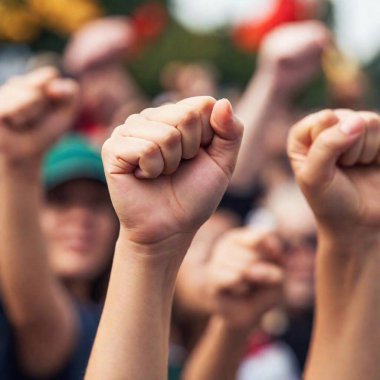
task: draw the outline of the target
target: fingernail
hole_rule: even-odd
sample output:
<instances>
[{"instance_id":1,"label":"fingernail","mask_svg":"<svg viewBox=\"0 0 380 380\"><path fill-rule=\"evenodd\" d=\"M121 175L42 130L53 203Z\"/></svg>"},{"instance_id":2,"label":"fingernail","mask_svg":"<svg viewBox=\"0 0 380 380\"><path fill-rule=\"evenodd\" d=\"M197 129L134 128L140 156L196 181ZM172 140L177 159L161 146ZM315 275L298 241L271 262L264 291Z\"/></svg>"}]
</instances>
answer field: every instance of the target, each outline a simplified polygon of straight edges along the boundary
<instances>
[{"instance_id":1,"label":"fingernail","mask_svg":"<svg viewBox=\"0 0 380 380\"><path fill-rule=\"evenodd\" d=\"M358 116L356 116L347 119L340 124L340 130L344 133L348 135L355 135L361 132L363 132L362 131L364 127L364 123L363 119Z\"/></svg>"},{"instance_id":2,"label":"fingernail","mask_svg":"<svg viewBox=\"0 0 380 380\"><path fill-rule=\"evenodd\" d=\"M232 116L233 112L232 106L230 102L227 98L223 98L219 100L219 102L223 102L223 103L227 104L229 112Z\"/></svg>"}]
</instances>

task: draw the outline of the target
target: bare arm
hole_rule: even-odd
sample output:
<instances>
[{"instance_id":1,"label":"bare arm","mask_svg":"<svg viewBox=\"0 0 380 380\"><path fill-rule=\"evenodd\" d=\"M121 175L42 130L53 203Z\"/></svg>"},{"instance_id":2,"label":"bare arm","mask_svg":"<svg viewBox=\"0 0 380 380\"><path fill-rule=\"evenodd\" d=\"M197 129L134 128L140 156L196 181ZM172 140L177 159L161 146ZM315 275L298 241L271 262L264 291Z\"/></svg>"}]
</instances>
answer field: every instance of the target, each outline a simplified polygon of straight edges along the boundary
<instances>
[{"instance_id":1,"label":"bare arm","mask_svg":"<svg viewBox=\"0 0 380 380\"><path fill-rule=\"evenodd\" d=\"M206 265L206 277L203 297L208 300L213 313L206 330L188 361L184 373L184 380L205 380L210 379L231 380L235 379L240 364L249 338L253 330L259 326L262 316L281 300L283 271L279 263L281 259L281 245L274 234L243 228L232 230L225 234L215 246L212 257Z\"/></svg>"},{"instance_id":2,"label":"bare arm","mask_svg":"<svg viewBox=\"0 0 380 380\"><path fill-rule=\"evenodd\" d=\"M167 379L170 313L174 284L179 266L197 230L207 219L215 209L225 190L233 170L240 143L242 128L235 119L229 101L223 100L216 102L210 97L188 98L180 103L145 110L141 114L131 116L123 126L117 128L103 148L103 157L112 201L121 223L121 230L106 303L86 376L87 379ZM150 147L152 141L159 144L153 150L144 148L147 143ZM162 138L155 139L157 130ZM183 132L179 137L178 130ZM185 162L180 158L188 158ZM174 134L178 137L173 141Z\"/></svg>"},{"instance_id":3,"label":"bare arm","mask_svg":"<svg viewBox=\"0 0 380 380\"><path fill-rule=\"evenodd\" d=\"M321 56L324 48L329 44L330 38L327 28L321 23L314 21L308 21L283 26L276 29L264 40L259 53L259 62L257 71L249 83L237 108L237 113L246 126L241 149L235 172L231 182L230 191L237 194L246 194L250 192L255 182L259 169L272 153L265 143L265 139L271 138L272 130L277 135L279 131L283 133L284 149L288 126L293 124L293 99L298 92L321 71ZM279 122L283 128L273 130Z\"/></svg>"},{"instance_id":4,"label":"bare arm","mask_svg":"<svg viewBox=\"0 0 380 380\"><path fill-rule=\"evenodd\" d=\"M223 318L216 317L212 317L203 336L186 364L186 366L183 377L184 380L206 380L210 379L227 380L232 380L236 379L236 374L243 357L246 347L247 341L249 337L250 329L234 329L230 327Z\"/></svg>"},{"instance_id":5,"label":"bare arm","mask_svg":"<svg viewBox=\"0 0 380 380\"><path fill-rule=\"evenodd\" d=\"M294 127L289 140L288 150L298 182L314 212L318 223L319 243L317 262L317 294L316 325L305 377L308 380L320 379L353 380L363 377L369 380L377 380L380 369L378 354L380 346L380 335L376 329L380 315L379 290L379 266L380 242L378 233L380 225L380 208L378 199L379 177L378 160L380 149L380 117L372 113L357 113L349 111L326 111L309 116Z\"/></svg>"},{"instance_id":6,"label":"bare arm","mask_svg":"<svg viewBox=\"0 0 380 380\"><path fill-rule=\"evenodd\" d=\"M49 267L45 244L39 220L43 194L41 176L41 165L42 155L47 146L65 126L69 113L76 88L73 83L59 80L56 73L49 69L44 69L11 82L0 89L1 104L0 113L0 136L2 142L0 160L0 196L2 200L0 208L0 279L3 302L11 324L14 328L20 362L28 374L36 376L46 376L60 369L67 359L73 347L76 329L75 317L71 303L63 289L54 277ZM63 92L61 99L66 105L61 112L66 112L65 120L60 122L59 115L51 112L45 92L49 85L51 91L58 91L60 85ZM45 123L54 123L55 130L47 129ZM30 130L27 132L22 130L27 123Z\"/></svg>"}]
</instances>

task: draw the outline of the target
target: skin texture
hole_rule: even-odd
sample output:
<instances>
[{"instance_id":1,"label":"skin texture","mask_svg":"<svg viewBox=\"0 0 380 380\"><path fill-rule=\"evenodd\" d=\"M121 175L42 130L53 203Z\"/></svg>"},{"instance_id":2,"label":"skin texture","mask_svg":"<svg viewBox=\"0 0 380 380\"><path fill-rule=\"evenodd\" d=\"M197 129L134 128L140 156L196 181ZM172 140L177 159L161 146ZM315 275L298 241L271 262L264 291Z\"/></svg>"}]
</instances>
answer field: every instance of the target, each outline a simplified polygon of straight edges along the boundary
<instances>
[{"instance_id":1,"label":"skin texture","mask_svg":"<svg viewBox=\"0 0 380 380\"><path fill-rule=\"evenodd\" d=\"M315 215L317 221L319 244L317 258L317 296L316 321L314 336L305 377L308 380L316 379L353 380L362 377L372 380L377 378L380 369L377 356L380 338L376 328L380 315L378 274L379 246L380 209L378 198L378 190L380 183L378 172L380 141L380 120L378 115L366 112L360 113L344 110L333 111L327 110L308 117L294 127L289 138L288 151L296 177Z\"/></svg>"},{"instance_id":2,"label":"skin texture","mask_svg":"<svg viewBox=\"0 0 380 380\"><path fill-rule=\"evenodd\" d=\"M109 288L101 322L87 372L86 379L115 379L122 378L145 379L167 379L167 369L170 314L175 281L179 266L197 230L211 216L226 189L234 168L242 134L242 127L233 114L230 103L225 99L217 102L211 97L188 98L176 104L147 110L128 118L125 124L117 128L103 147L103 159L112 201L121 224Z\"/></svg>"}]
</instances>

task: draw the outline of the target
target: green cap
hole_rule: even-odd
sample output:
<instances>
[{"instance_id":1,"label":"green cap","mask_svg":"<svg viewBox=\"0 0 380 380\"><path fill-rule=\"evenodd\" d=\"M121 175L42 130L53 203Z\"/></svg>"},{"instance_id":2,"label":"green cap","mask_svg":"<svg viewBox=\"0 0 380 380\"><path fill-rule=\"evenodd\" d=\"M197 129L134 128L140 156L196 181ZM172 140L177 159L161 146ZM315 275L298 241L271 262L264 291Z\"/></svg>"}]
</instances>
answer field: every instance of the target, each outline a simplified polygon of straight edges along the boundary
<instances>
[{"instance_id":1,"label":"green cap","mask_svg":"<svg viewBox=\"0 0 380 380\"><path fill-rule=\"evenodd\" d=\"M43 168L43 177L46 190L50 190L57 186L76 179L86 179L95 180L105 184L106 182L100 151L89 143L86 138L75 134L69 134L58 142L45 156Z\"/></svg>"}]
</instances>

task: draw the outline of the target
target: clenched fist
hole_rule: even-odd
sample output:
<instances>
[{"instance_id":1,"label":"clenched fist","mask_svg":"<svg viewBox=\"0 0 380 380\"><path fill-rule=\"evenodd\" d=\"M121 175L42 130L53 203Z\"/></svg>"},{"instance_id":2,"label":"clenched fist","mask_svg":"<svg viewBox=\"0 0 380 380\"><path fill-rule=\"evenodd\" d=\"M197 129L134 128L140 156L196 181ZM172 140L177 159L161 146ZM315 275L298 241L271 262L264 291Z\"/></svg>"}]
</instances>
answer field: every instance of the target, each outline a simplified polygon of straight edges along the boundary
<instances>
[{"instance_id":1,"label":"clenched fist","mask_svg":"<svg viewBox=\"0 0 380 380\"><path fill-rule=\"evenodd\" d=\"M304 22L294 23L278 27L273 32L268 35L263 42L260 53L260 67L262 71L267 72L274 78L276 89L284 96L293 95L314 78L321 70L321 60L323 51L331 42L331 36L326 26L319 22L315 21L306 21Z\"/></svg>"},{"instance_id":2,"label":"clenched fist","mask_svg":"<svg viewBox=\"0 0 380 380\"><path fill-rule=\"evenodd\" d=\"M242 126L233 113L230 103L225 99L217 101L210 97L196 97L186 99L176 103L148 109L129 117L124 124L116 128L110 139L104 144L102 154L109 188L113 204L121 223L121 232L127 235L128 240L140 244L150 244L162 242L180 235L188 235L192 237L195 232L207 219L215 209L225 191L234 168L242 135Z\"/></svg>"},{"instance_id":3,"label":"clenched fist","mask_svg":"<svg viewBox=\"0 0 380 380\"><path fill-rule=\"evenodd\" d=\"M351 231L359 235L365 231L376 231L380 226L380 204L379 199L380 177L380 118L377 114L369 112L356 112L345 110L332 111L326 110L307 117L294 127L289 138L288 151L297 179L317 218L319 225L337 235L341 232L343 236Z\"/></svg>"},{"instance_id":4,"label":"clenched fist","mask_svg":"<svg viewBox=\"0 0 380 380\"><path fill-rule=\"evenodd\" d=\"M276 305L281 299L282 294L283 276L282 260L283 258L282 245L275 233L261 231L250 228L239 228L229 232L219 240L214 248L212 256L207 266L206 294L210 297L213 313L222 317L231 328L250 329L257 325L264 313Z\"/></svg>"},{"instance_id":5,"label":"clenched fist","mask_svg":"<svg viewBox=\"0 0 380 380\"><path fill-rule=\"evenodd\" d=\"M53 144L60 137L72 126L78 105L78 86L73 80L61 79L55 69L46 67L35 71L23 76L13 78L0 88L0 157L9 162L29 162L36 159L40 160L44 154Z\"/></svg>"}]
</instances>

